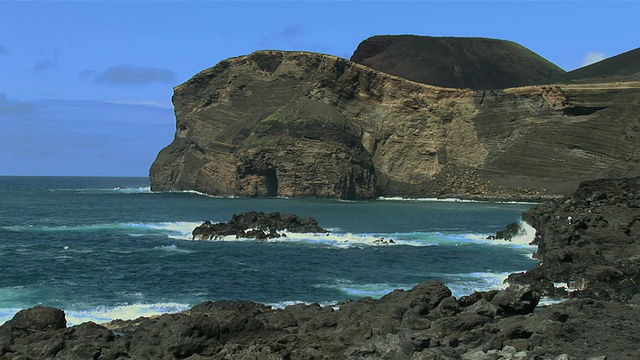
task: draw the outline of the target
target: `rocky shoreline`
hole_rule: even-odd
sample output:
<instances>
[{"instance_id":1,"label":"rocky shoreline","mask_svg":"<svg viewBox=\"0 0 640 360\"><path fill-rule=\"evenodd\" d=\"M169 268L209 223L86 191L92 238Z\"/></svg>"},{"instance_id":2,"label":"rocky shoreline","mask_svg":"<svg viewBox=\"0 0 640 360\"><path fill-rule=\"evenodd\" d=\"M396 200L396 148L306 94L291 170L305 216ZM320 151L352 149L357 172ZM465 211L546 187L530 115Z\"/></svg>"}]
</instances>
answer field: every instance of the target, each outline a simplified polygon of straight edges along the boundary
<instances>
[{"instance_id":1,"label":"rocky shoreline","mask_svg":"<svg viewBox=\"0 0 640 360\"><path fill-rule=\"evenodd\" d=\"M640 178L603 180L583 183L574 194L533 207L522 217L536 229L537 257L542 261L539 266L525 273L513 274L508 278L509 287L501 291L478 292L456 299L444 284L436 281L425 281L408 291L396 290L377 300L369 298L323 307L317 304L298 304L279 309L251 302L205 302L185 312L127 321L120 320L101 325L89 322L67 328L63 310L41 307L22 310L0 328L0 359L335 359L547 359L636 359L640 357L638 327L640 323L640 222ZM538 306L541 295L561 297L566 301L548 306Z\"/></svg>"}]
</instances>

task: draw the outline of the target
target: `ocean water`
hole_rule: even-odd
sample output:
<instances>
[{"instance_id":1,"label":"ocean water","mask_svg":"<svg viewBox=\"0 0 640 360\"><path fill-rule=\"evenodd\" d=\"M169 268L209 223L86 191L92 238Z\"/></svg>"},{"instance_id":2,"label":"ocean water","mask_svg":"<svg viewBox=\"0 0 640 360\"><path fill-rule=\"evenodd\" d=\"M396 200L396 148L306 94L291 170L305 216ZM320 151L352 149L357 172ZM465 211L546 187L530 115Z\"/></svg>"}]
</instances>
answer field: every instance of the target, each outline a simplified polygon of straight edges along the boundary
<instances>
[{"instance_id":1,"label":"ocean water","mask_svg":"<svg viewBox=\"0 0 640 360\"><path fill-rule=\"evenodd\" d=\"M532 204L392 199L357 201L270 198L264 199L215 198L196 193L151 193L147 178L19 177L0 177L0 324L10 319L18 310L38 305L57 307L65 310L69 325L90 321L100 322L181 311L206 300L248 300L281 307L298 302L328 304L369 296L378 298L397 288L409 289L421 281L429 279L444 281L457 296L500 287L508 273L530 269L537 263L530 257L535 249L527 244L533 237L533 230L524 223L522 235L513 242L495 242L484 239L510 222L516 222ZM228 238L221 241L192 241L190 232L204 221L228 221L233 214L250 210L287 213L316 218L330 234L290 234L285 238L265 242ZM374 243L381 238L395 242L384 245Z\"/></svg>"}]
</instances>

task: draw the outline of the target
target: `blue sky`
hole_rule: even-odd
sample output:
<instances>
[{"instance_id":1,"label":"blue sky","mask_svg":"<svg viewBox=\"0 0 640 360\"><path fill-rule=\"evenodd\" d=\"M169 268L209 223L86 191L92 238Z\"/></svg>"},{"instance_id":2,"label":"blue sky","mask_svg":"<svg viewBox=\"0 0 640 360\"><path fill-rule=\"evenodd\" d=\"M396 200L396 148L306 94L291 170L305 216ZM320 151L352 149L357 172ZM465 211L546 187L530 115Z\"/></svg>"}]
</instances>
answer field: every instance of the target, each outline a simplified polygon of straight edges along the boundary
<instances>
[{"instance_id":1,"label":"blue sky","mask_svg":"<svg viewBox=\"0 0 640 360\"><path fill-rule=\"evenodd\" d=\"M360 42L370 36L385 34L411 34L435 36L475 36L512 40L532 50L566 70L572 70L587 63L640 47L640 29L637 25L640 1L283 1L193 1L113 1L109 2L95 1L0 1L0 169L0 175L122 175L145 176L157 152L172 140L175 122L170 103L172 88L223 59L247 54L260 49L307 50L349 58Z\"/></svg>"}]
</instances>

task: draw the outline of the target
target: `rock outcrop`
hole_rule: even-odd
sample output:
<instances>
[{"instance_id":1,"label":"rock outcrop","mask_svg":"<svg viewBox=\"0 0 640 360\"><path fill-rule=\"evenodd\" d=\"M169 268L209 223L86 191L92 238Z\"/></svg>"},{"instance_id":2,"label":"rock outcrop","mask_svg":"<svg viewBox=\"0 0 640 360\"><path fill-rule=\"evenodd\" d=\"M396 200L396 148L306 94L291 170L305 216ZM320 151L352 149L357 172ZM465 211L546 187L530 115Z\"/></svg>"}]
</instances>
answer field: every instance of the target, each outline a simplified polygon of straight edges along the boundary
<instances>
[{"instance_id":1,"label":"rock outcrop","mask_svg":"<svg viewBox=\"0 0 640 360\"><path fill-rule=\"evenodd\" d=\"M174 89L173 100L177 122L174 141L160 152L149 172L153 191L194 190L218 196L270 196L363 199L385 196L428 197L496 197L528 199L567 194L581 181L604 177L640 176L640 154L637 150L640 136L640 83L541 85L495 90L478 90L443 88L414 82L332 56L303 52L259 51L250 55L225 60Z\"/></svg>"},{"instance_id":2,"label":"rock outcrop","mask_svg":"<svg viewBox=\"0 0 640 360\"><path fill-rule=\"evenodd\" d=\"M281 214L277 212L266 214L259 212L252 211L239 214L234 214L231 220L226 223L213 223L206 221L201 225L195 228L192 233L192 240L214 240L222 238L226 236L234 236L237 238L247 238L259 240L264 240L286 236L286 232L299 233L327 233L327 230L320 227L315 219L311 218L302 218L292 214Z\"/></svg>"},{"instance_id":3,"label":"rock outcrop","mask_svg":"<svg viewBox=\"0 0 640 360\"><path fill-rule=\"evenodd\" d=\"M543 295L557 296L586 297L594 299L640 302L640 178L618 179L598 180L582 183L575 193L561 199L548 202L533 208L522 217L537 230L534 244L539 245L535 255L542 263L526 273L512 274L507 281L511 283L523 283L531 285Z\"/></svg>"},{"instance_id":4,"label":"rock outcrop","mask_svg":"<svg viewBox=\"0 0 640 360\"><path fill-rule=\"evenodd\" d=\"M574 300L531 313L540 297L529 287L514 287L463 303L452 297L449 289L440 282L425 281L409 291L397 290L378 300L369 298L337 304L333 307L322 307L317 304L296 304L281 310L250 302L205 302L185 312L129 321L115 321L101 326L90 322L68 328L60 327L58 316L41 318L42 309L29 309L19 312L20 321L12 320L0 327L0 358L9 359L218 359L474 359L584 359L596 356L613 359L635 359L639 356L637 326L640 321L638 307L591 300ZM15 325L26 320L27 323L40 323L36 328L25 328ZM47 309L50 314L60 310Z\"/></svg>"},{"instance_id":5,"label":"rock outcrop","mask_svg":"<svg viewBox=\"0 0 640 360\"><path fill-rule=\"evenodd\" d=\"M380 71L418 82L442 87L480 89L500 89L546 83L550 78L560 76L566 72L562 69L523 46L509 41L484 38L438 37L407 35L372 36L360 43L351 58L352 61Z\"/></svg>"}]
</instances>

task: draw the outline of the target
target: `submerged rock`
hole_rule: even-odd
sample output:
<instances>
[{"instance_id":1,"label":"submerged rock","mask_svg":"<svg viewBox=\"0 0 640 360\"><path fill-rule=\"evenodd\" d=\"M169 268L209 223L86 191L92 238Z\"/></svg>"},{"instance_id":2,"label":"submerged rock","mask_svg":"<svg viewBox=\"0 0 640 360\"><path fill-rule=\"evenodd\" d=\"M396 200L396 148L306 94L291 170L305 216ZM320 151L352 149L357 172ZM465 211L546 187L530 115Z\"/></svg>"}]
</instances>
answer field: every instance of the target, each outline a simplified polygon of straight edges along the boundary
<instances>
[{"instance_id":1,"label":"submerged rock","mask_svg":"<svg viewBox=\"0 0 640 360\"><path fill-rule=\"evenodd\" d=\"M219 239L225 236L236 236L236 238L250 238L258 240L264 240L286 236L286 232L299 233L327 233L327 230L320 227L315 219L311 218L303 218L290 214L280 214L278 211L268 214L252 211L239 214L234 214L231 220L226 223L213 223L206 221L201 225L195 228L192 233L192 240L214 240Z\"/></svg>"}]
</instances>

